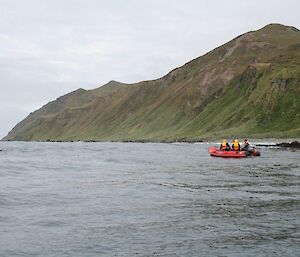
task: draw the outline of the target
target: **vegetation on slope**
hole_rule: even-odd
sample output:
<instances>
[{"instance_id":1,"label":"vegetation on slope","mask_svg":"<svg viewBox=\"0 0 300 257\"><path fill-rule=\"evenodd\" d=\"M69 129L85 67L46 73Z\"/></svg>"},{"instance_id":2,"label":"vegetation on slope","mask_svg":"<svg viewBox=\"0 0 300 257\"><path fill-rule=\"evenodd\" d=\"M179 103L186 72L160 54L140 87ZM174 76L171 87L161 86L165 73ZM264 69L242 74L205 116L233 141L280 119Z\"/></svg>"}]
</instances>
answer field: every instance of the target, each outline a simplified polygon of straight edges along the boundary
<instances>
[{"instance_id":1,"label":"vegetation on slope","mask_svg":"<svg viewBox=\"0 0 300 257\"><path fill-rule=\"evenodd\" d=\"M284 26L279 24L271 24L257 31L246 33L218 48L172 71L160 79L142 82L130 85L112 81L102 87L92 90L86 90L80 89L57 99L31 114L14 128L4 139L9 140L156 140L201 139L244 136L259 137L300 137L300 131L300 32L296 28Z\"/></svg>"}]
</instances>

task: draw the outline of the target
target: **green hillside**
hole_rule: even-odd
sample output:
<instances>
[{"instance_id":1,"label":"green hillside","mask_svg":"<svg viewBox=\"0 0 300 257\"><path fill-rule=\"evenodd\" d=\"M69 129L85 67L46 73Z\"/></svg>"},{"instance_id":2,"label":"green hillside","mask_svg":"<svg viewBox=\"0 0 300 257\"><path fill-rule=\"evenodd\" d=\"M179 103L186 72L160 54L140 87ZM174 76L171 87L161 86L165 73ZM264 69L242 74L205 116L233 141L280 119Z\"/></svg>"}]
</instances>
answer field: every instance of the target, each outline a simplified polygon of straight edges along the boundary
<instances>
[{"instance_id":1,"label":"green hillside","mask_svg":"<svg viewBox=\"0 0 300 257\"><path fill-rule=\"evenodd\" d=\"M262 29L244 34L200 57L172 71L165 76L156 80L142 82L129 85L113 81L97 89L91 90L80 89L61 97L32 113L9 133L3 140L165 140L188 139L206 139L243 136L252 137L300 137L300 33L298 29L278 24L270 24Z\"/></svg>"}]
</instances>

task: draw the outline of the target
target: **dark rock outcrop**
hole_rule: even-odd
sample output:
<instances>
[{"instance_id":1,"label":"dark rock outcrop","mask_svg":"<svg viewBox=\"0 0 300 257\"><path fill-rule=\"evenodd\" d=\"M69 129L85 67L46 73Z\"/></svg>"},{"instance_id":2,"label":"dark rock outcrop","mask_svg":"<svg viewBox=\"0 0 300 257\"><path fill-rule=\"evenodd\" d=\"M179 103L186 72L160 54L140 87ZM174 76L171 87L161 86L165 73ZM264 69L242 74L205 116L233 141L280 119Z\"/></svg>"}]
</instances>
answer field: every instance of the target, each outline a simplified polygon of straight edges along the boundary
<instances>
[{"instance_id":1,"label":"dark rock outcrop","mask_svg":"<svg viewBox=\"0 0 300 257\"><path fill-rule=\"evenodd\" d=\"M276 144L276 146L283 147L295 148L300 149L300 142L296 141L294 141L290 143L286 142L284 142Z\"/></svg>"}]
</instances>

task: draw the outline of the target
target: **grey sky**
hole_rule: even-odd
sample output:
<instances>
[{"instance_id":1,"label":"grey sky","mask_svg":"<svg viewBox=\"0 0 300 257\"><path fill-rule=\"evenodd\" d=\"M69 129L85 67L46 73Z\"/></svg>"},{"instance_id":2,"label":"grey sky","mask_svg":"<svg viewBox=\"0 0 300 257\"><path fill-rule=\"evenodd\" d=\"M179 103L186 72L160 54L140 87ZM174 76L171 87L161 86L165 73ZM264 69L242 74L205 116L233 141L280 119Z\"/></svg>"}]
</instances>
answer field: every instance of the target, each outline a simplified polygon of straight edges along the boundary
<instances>
[{"instance_id":1,"label":"grey sky","mask_svg":"<svg viewBox=\"0 0 300 257\"><path fill-rule=\"evenodd\" d=\"M79 88L91 89L103 85L111 79L128 83L157 78L190 60L195 58L245 32L258 29L269 23L280 23L300 28L300 0L267 0L263 1L255 0L248 1L236 0L219 1L189 0L184 1L166 0L84 0L0 0L0 84L1 90L0 107L0 137L5 136L9 130L31 112L59 96Z\"/></svg>"}]
</instances>

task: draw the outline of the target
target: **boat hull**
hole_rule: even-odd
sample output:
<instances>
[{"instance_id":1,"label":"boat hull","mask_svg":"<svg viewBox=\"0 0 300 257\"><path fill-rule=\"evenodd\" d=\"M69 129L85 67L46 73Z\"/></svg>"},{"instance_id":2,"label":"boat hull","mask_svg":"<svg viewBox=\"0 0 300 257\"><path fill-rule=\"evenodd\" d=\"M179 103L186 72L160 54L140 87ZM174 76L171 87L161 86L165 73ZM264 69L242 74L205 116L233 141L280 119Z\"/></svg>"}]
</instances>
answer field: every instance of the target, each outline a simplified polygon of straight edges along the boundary
<instances>
[{"instance_id":1,"label":"boat hull","mask_svg":"<svg viewBox=\"0 0 300 257\"><path fill-rule=\"evenodd\" d=\"M211 146L210 148L209 146L209 151L210 155L215 157L232 158L243 158L249 156L249 153L245 151L223 151L218 148Z\"/></svg>"}]
</instances>

